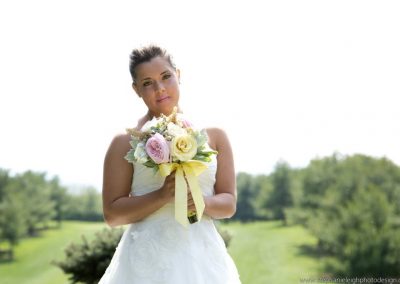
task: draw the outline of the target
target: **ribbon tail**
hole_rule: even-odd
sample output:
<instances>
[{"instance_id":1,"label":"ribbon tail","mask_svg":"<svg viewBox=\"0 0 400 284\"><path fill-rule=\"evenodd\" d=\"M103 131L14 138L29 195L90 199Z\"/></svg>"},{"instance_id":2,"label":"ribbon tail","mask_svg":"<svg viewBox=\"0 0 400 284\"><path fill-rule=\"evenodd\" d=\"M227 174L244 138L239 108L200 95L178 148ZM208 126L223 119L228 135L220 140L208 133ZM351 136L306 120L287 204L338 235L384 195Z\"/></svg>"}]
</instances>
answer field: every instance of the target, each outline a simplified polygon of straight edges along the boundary
<instances>
[{"instance_id":1,"label":"ribbon tail","mask_svg":"<svg viewBox=\"0 0 400 284\"><path fill-rule=\"evenodd\" d=\"M185 227L187 227L188 223L189 223L187 217L187 187L182 167L177 167L175 178L175 219L181 224Z\"/></svg>"}]
</instances>

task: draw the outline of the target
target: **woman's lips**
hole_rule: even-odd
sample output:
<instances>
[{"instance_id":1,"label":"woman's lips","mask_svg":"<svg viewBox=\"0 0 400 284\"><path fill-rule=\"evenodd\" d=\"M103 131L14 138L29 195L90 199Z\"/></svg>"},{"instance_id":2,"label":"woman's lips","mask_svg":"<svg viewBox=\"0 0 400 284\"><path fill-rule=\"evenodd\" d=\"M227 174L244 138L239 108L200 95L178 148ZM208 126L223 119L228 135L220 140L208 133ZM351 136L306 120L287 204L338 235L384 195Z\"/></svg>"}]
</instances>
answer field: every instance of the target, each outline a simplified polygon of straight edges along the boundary
<instances>
[{"instance_id":1,"label":"woman's lips","mask_svg":"<svg viewBox=\"0 0 400 284\"><path fill-rule=\"evenodd\" d=\"M166 100L170 98L169 96L164 96L162 97L158 99L157 98L157 102L161 102Z\"/></svg>"}]
</instances>

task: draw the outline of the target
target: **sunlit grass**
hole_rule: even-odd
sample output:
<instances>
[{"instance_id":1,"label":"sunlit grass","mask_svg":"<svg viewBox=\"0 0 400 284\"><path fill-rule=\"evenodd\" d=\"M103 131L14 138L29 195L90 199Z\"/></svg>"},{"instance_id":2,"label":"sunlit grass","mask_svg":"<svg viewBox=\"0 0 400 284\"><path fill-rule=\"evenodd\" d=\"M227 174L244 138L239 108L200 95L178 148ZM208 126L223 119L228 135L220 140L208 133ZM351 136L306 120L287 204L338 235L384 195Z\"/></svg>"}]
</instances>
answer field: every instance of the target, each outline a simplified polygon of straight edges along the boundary
<instances>
[{"instance_id":1,"label":"sunlit grass","mask_svg":"<svg viewBox=\"0 0 400 284\"><path fill-rule=\"evenodd\" d=\"M282 226L280 222L253 222L251 223L231 223L220 227L229 231L233 237L230 245L228 249L238 268L241 278L242 284L258 284L273 283L275 284L300 283L300 278L305 278L322 274L322 262L318 259L304 253L304 247L315 245L316 241L305 229L300 226L292 226L288 227Z\"/></svg>"}]
</instances>

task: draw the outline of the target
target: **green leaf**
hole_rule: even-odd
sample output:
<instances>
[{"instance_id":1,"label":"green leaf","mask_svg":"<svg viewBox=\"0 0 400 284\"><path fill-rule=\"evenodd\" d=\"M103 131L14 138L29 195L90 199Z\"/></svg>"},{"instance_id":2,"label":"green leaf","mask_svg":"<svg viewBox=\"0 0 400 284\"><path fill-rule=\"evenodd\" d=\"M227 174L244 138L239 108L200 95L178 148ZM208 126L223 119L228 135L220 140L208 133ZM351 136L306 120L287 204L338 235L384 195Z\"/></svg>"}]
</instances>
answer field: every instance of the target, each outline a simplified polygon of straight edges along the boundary
<instances>
[{"instance_id":1,"label":"green leaf","mask_svg":"<svg viewBox=\"0 0 400 284\"><path fill-rule=\"evenodd\" d=\"M150 159L142 165L144 165L144 166L152 168L157 167L158 169L158 165L152 160Z\"/></svg>"},{"instance_id":2,"label":"green leaf","mask_svg":"<svg viewBox=\"0 0 400 284\"><path fill-rule=\"evenodd\" d=\"M203 130L199 131L195 131L194 133L194 137L197 143L198 147L199 148L200 148L204 147L204 143L205 145L208 139L207 133L206 132L204 128Z\"/></svg>"},{"instance_id":3,"label":"green leaf","mask_svg":"<svg viewBox=\"0 0 400 284\"><path fill-rule=\"evenodd\" d=\"M206 162L210 162L211 160L211 158L207 156L202 155L198 155L198 154L194 156L193 160L197 160Z\"/></svg>"},{"instance_id":4,"label":"green leaf","mask_svg":"<svg viewBox=\"0 0 400 284\"><path fill-rule=\"evenodd\" d=\"M124 158L129 162L132 163L136 161L135 157L134 155L135 151L134 149L130 149Z\"/></svg>"},{"instance_id":5,"label":"green leaf","mask_svg":"<svg viewBox=\"0 0 400 284\"><path fill-rule=\"evenodd\" d=\"M130 144L133 149L136 149L137 145L140 141L140 139L134 136L131 136Z\"/></svg>"}]
</instances>

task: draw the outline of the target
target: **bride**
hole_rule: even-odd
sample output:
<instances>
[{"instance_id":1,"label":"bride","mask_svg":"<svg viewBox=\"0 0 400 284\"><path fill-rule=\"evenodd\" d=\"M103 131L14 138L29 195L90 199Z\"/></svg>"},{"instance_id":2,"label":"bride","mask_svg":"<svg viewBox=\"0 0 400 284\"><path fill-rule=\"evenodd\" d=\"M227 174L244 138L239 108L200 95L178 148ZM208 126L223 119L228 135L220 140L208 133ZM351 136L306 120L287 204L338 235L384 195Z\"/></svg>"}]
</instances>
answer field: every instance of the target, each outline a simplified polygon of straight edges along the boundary
<instances>
[{"instance_id":1,"label":"bride","mask_svg":"<svg viewBox=\"0 0 400 284\"><path fill-rule=\"evenodd\" d=\"M118 135L113 139L105 156L103 184L103 208L105 220L110 227L129 224L120 241L110 264L99 283L104 284L156 283L171 284L231 284L240 283L239 276L235 265L214 225L213 219L231 218L236 211L236 183L232 150L227 136L223 130L216 128L207 128L206 132L208 136L208 146L219 153L208 164L206 170L199 175L198 180L204 199L205 206L203 216L199 221L185 227L176 221L174 215L175 174L164 177L139 163L130 164L124 158L130 148L130 134ZM139 121L135 129L139 130L154 117L171 114L175 106L179 106L179 71L175 66L170 55L163 48L153 45L133 50L130 56L130 71L133 81L132 86L136 93L143 101L149 110ZM197 211L193 199L189 191L187 203L189 211Z\"/></svg>"}]
</instances>

